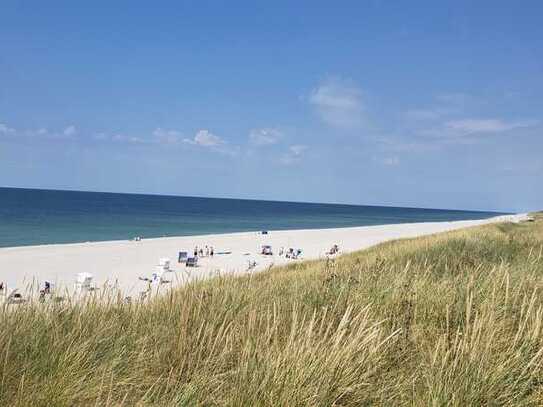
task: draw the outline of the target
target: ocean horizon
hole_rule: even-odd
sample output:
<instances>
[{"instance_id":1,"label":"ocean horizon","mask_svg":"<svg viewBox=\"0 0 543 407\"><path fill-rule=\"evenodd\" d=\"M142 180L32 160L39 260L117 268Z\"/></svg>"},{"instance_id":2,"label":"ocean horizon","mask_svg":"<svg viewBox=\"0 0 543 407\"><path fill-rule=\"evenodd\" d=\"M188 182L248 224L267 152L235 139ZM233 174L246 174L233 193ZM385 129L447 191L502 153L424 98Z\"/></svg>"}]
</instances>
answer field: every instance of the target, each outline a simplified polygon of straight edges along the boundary
<instances>
[{"instance_id":1,"label":"ocean horizon","mask_svg":"<svg viewBox=\"0 0 543 407\"><path fill-rule=\"evenodd\" d=\"M120 193L14 188L0 187L0 247L58 244L132 239L136 236L152 238L269 230L319 229L420 222L432 222L483 219L504 214L504 212L418 208L384 206L277 201L262 200Z\"/></svg>"}]
</instances>

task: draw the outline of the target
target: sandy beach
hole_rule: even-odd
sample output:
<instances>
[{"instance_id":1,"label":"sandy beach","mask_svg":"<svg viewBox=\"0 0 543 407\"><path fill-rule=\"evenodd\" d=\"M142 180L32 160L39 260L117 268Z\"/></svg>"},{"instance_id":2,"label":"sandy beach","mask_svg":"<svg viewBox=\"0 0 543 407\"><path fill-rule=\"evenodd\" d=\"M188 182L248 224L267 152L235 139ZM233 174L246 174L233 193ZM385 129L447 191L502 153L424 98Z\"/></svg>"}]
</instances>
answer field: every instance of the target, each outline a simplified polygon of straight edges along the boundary
<instances>
[{"instance_id":1,"label":"sandy beach","mask_svg":"<svg viewBox=\"0 0 543 407\"><path fill-rule=\"evenodd\" d=\"M226 274L261 271L273 265L281 265L289 262L325 258L327 251L336 243L340 249L340 254L355 251L393 239L414 237L502 221L518 222L526 218L527 214L518 214L495 217L490 219L448 222L416 223L330 229L271 231L266 234L256 232L149 239L138 241L117 241L5 248L0 248L0 282L4 282L10 290L17 288L22 292L33 286L34 292L37 287L42 288L45 281L53 282L58 289L72 290L77 273L85 272L93 274L95 284L99 287L114 286L120 289L124 295L136 295L147 285L138 278L150 278L161 258L170 258L172 271L162 277L170 282L161 285L161 290L182 284L191 280ZM199 258L198 267L188 267L177 262L178 252L184 250L192 253L195 246L201 247L214 246L215 256ZM302 254L296 261L279 255L280 247L302 249ZM260 254L262 244L273 247L273 255L265 256ZM250 262L256 262L256 267L248 270Z\"/></svg>"}]
</instances>

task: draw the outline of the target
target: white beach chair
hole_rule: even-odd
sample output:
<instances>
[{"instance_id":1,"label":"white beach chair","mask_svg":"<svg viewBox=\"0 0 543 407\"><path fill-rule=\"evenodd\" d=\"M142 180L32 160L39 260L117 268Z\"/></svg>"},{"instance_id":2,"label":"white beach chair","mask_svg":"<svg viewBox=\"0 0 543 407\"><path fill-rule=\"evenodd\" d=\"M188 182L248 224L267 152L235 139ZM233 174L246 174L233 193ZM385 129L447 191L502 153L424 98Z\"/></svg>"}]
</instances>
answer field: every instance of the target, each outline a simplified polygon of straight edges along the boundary
<instances>
[{"instance_id":1,"label":"white beach chair","mask_svg":"<svg viewBox=\"0 0 543 407\"><path fill-rule=\"evenodd\" d=\"M164 274L170 270L166 269L165 270L163 266L157 266L155 271L152 275L150 281L152 285L158 285L168 283L172 282L164 278Z\"/></svg>"},{"instance_id":2,"label":"white beach chair","mask_svg":"<svg viewBox=\"0 0 543 407\"><path fill-rule=\"evenodd\" d=\"M18 291L18 289L13 289L9 295L8 294L3 303L8 304L20 304L26 302L26 301L23 297Z\"/></svg>"},{"instance_id":3,"label":"white beach chair","mask_svg":"<svg viewBox=\"0 0 543 407\"><path fill-rule=\"evenodd\" d=\"M92 282L93 280L93 275L90 273L84 272L83 272L76 274L75 291L79 293L89 291L93 289L94 289Z\"/></svg>"},{"instance_id":4,"label":"white beach chair","mask_svg":"<svg viewBox=\"0 0 543 407\"><path fill-rule=\"evenodd\" d=\"M159 261L159 266L160 266L166 271L168 271L170 268L170 259L168 258L160 258Z\"/></svg>"}]
</instances>

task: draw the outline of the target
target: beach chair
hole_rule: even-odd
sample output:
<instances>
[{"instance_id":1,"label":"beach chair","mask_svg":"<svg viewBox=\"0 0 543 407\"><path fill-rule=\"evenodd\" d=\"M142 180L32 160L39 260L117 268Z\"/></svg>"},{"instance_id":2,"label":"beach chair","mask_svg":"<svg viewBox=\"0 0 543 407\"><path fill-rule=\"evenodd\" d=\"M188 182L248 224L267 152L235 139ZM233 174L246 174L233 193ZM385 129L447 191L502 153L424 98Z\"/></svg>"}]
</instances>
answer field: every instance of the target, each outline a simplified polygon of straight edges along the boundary
<instances>
[{"instance_id":1,"label":"beach chair","mask_svg":"<svg viewBox=\"0 0 543 407\"><path fill-rule=\"evenodd\" d=\"M186 263L188 258L188 252L186 251L180 251L178 255L178 263Z\"/></svg>"},{"instance_id":2,"label":"beach chair","mask_svg":"<svg viewBox=\"0 0 543 407\"><path fill-rule=\"evenodd\" d=\"M93 276L91 273L83 272L82 273L78 273L76 276L75 288L76 292L81 292L93 290L94 288L93 283L92 285Z\"/></svg>"},{"instance_id":3,"label":"beach chair","mask_svg":"<svg viewBox=\"0 0 543 407\"><path fill-rule=\"evenodd\" d=\"M196 267L198 262L198 257L196 256L192 256L194 257L188 257L186 262L186 266L189 267Z\"/></svg>"},{"instance_id":4,"label":"beach chair","mask_svg":"<svg viewBox=\"0 0 543 407\"><path fill-rule=\"evenodd\" d=\"M18 289L15 289L6 297L5 302L7 304L20 304L26 302L26 301L23 297L18 291Z\"/></svg>"},{"instance_id":5,"label":"beach chair","mask_svg":"<svg viewBox=\"0 0 543 407\"><path fill-rule=\"evenodd\" d=\"M151 280L151 284L157 284L170 283L170 281L164 278L164 274L170 271L169 269L165 269L164 266L156 266L156 270L152 275Z\"/></svg>"},{"instance_id":6,"label":"beach chair","mask_svg":"<svg viewBox=\"0 0 543 407\"><path fill-rule=\"evenodd\" d=\"M159 261L159 266L163 268L163 270L168 271L170 268L170 259L168 258L160 258Z\"/></svg>"},{"instance_id":7,"label":"beach chair","mask_svg":"<svg viewBox=\"0 0 543 407\"><path fill-rule=\"evenodd\" d=\"M262 247L261 254L264 255L273 255L272 246L268 245L263 245Z\"/></svg>"}]
</instances>

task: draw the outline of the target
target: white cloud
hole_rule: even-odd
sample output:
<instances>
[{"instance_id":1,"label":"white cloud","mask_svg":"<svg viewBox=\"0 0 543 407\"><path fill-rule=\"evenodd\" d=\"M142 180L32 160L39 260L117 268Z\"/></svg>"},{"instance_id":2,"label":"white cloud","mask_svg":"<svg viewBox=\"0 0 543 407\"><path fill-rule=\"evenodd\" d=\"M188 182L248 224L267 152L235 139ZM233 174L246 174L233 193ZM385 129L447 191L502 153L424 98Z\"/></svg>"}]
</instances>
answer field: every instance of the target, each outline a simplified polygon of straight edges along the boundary
<instances>
[{"instance_id":1,"label":"white cloud","mask_svg":"<svg viewBox=\"0 0 543 407\"><path fill-rule=\"evenodd\" d=\"M464 119L462 120L457 120L446 122L444 127L455 131L464 132L469 134L474 133L498 133L518 128L531 127L538 124L538 122L533 120L510 122L505 121L501 119Z\"/></svg>"},{"instance_id":2,"label":"white cloud","mask_svg":"<svg viewBox=\"0 0 543 407\"><path fill-rule=\"evenodd\" d=\"M537 120L509 121L498 118L492 118L490 119L465 119L451 120L437 124L433 127L423 129L415 130L415 134L425 138L425 144L432 145L443 146L449 144L475 144L481 142L485 137L502 135L514 130L518 131L517 135L523 134L522 130L538 126L541 122Z\"/></svg>"},{"instance_id":3,"label":"white cloud","mask_svg":"<svg viewBox=\"0 0 543 407\"><path fill-rule=\"evenodd\" d=\"M14 135L16 131L15 130L14 128L11 128L6 125L7 124L1 123L0 124L0 135Z\"/></svg>"},{"instance_id":4,"label":"white cloud","mask_svg":"<svg viewBox=\"0 0 543 407\"><path fill-rule=\"evenodd\" d=\"M225 144L224 140L210 132L207 130L203 129L198 131L193 139L183 139L184 142L205 147L215 147L220 146Z\"/></svg>"},{"instance_id":5,"label":"white cloud","mask_svg":"<svg viewBox=\"0 0 543 407\"><path fill-rule=\"evenodd\" d=\"M116 134L111 137L111 141L123 143L138 144L143 144L147 142L143 139L138 137L132 136L128 136L121 134Z\"/></svg>"},{"instance_id":6,"label":"white cloud","mask_svg":"<svg viewBox=\"0 0 543 407\"><path fill-rule=\"evenodd\" d=\"M69 137L75 136L77 134L77 130L75 126L74 125L70 125L64 129L63 134L64 136Z\"/></svg>"},{"instance_id":7,"label":"white cloud","mask_svg":"<svg viewBox=\"0 0 543 407\"><path fill-rule=\"evenodd\" d=\"M260 129L255 129L250 131L249 138L250 143L254 145L261 146L276 144L282 136L282 134L279 130L271 128L264 128Z\"/></svg>"},{"instance_id":8,"label":"white cloud","mask_svg":"<svg viewBox=\"0 0 543 407\"><path fill-rule=\"evenodd\" d=\"M333 126L347 128L358 127L364 122L364 105L362 99L362 91L352 82L336 78L332 78L323 82L315 89L311 93L309 97L309 101L317 110L322 120Z\"/></svg>"}]
</instances>

